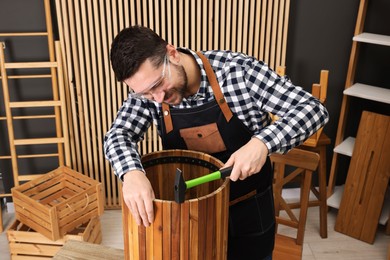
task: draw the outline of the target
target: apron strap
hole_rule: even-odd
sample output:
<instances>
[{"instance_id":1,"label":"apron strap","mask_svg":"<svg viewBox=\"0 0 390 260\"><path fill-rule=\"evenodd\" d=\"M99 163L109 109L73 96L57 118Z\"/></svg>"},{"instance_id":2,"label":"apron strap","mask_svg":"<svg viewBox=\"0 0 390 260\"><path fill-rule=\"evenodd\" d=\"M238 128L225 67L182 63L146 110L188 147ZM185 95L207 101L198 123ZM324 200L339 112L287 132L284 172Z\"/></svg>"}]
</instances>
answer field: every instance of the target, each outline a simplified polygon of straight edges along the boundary
<instances>
[{"instance_id":1,"label":"apron strap","mask_svg":"<svg viewBox=\"0 0 390 260\"><path fill-rule=\"evenodd\" d=\"M208 60L202 53L198 52L197 52L203 63L206 73L208 79L212 88L215 98L227 122L229 122L233 115L223 95L217 80L214 72ZM162 103L162 109L164 122L165 126L165 130L167 134L173 130L172 118L171 117L169 105L166 103Z\"/></svg>"},{"instance_id":2,"label":"apron strap","mask_svg":"<svg viewBox=\"0 0 390 260\"><path fill-rule=\"evenodd\" d=\"M162 103L162 109L164 122L166 134L167 134L173 130L173 126L172 119L170 113L170 109L168 104L166 103Z\"/></svg>"},{"instance_id":3,"label":"apron strap","mask_svg":"<svg viewBox=\"0 0 390 260\"><path fill-rule=\"evenodd\" d=\"M197 52L203 63L204 67L206 71L206 74L211 85L215 97L218 104L224 115L225 119L229 122L233 115L223 95L217 80L214 72L208 60L202 53L198 52Z\"/></svg>"}]
</instances>

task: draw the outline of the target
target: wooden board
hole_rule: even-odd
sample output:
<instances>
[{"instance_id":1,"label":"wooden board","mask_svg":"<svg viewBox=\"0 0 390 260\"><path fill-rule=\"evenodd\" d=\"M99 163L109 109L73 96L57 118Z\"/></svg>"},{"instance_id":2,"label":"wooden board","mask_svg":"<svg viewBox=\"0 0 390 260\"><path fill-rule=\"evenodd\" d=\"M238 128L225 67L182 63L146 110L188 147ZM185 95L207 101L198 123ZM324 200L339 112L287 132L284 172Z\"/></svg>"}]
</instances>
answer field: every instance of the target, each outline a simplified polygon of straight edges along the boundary
<instances>
[{"instance_id":1,"label":"wooden board","mask_svg":"<svg viewBox=\"0 0 390 260\"><path fill-rule=\"evenodd\" d=\"M335 230L366 242L370 243L374 242L379 219L385 195L388 185L390 174L390 117L370 112L364 111L360 122L353 153L338 214L336 221Z\"/></svg>"},{"instance_id":2,"label":"wooden board","mask_svg":"<svg viewBox=\"0 0 390 260\"><path fill-rule=\"evenodd\" d=\"M77 260L86 260L84 259L93 260L115 260L124 259L124 255L123 250L119 249L112 248L105 246L93 244L81 241L69 240L65 244L55 255L53 258L55 260L70 260L68 259Z\"/></svg>"}]
</instances>

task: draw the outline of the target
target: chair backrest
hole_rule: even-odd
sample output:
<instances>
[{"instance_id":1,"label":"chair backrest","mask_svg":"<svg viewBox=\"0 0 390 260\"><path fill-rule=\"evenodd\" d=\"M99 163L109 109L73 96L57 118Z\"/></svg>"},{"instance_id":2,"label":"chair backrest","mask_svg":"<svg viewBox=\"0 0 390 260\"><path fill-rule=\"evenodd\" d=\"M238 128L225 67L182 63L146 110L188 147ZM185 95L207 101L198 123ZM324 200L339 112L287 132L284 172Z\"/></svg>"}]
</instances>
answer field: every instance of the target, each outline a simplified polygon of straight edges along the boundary
<instances>
[{"instance_id":1,"label":"chair backrest","mask_svg":"<svg viewBox=\"0 0 390 260\"><path fill-rule=\"evenodd\" d=\"M275 209L277 228L277 234L283 233L281 225L285 226L284 231L288 231L285 229L292 229L296 232L288 232L288 236L294 239L297 245L301 245L303 244L309 197L313 170L314 172L317 168L320 156L316 153L295 148L284 154L272 154L270 157L274 167L274 189ZM288 203L282 195L282 188L288 183L298 181L299 181L301 190L300 191L300 202L298 206ZM297 207L299 208L298 212L294 212L292 209ZM285 169L288 168L289 174L285 174ZM293 237L290 234L295 233Z\"/></svg>"}]
</instances>

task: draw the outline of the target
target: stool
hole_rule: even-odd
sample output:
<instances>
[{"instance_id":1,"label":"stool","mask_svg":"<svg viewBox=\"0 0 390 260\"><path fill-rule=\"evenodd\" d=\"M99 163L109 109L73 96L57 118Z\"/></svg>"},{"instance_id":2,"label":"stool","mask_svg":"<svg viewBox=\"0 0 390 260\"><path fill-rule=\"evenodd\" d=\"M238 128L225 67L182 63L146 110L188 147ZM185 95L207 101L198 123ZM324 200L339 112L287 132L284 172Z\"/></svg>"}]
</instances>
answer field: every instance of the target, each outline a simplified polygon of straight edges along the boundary
<instances>
[{"instance_id":1,"label":"stool","mask_svg":"<svg viewBox=\"0 0 390 260\"><path fill-rule=\"evenodd\" d=\"M301 149L315 152L319 154L320 158L318 170L317 169L318 175L318 180L319 186L318 191L312 184L311 190L318 200L309 201L309 207L319 206L320 212L320 236L323 238L327 238L327 214L328 210L327 203L327 175L326 177L327 172L326 151L326 146L331 143L330 139L327 135L322 132L315 146L310 146L303 144L297 147L297 148Z\"/></svg>"},{"instance_id":2,"label":"stool","mask_svg":"<svg viewBox=\"0 0 390 260\"><path fill-rule=\"evenodd\" d=\"M327 210L328 212L327 203L327 196L326 157L326 145L330 144L331 142L330 138L323 133L323 128L321 128L311 136L301 145L296 148L315 152L319 154L320 158L318 170L319 189L317 190L312 184L311 190L315 196L316 196L317 200L309 202L309 207L319 206L320 210L320 236L323 238L327 238ZM314 83L312 86L312 95L318 99L325 105L327 97L328 78L329 70L321 70L319 83ZM280 75L285 75L285 67L277 67L276 72ZM300 207L299 203L292 203L291 207L297 208ZM270 114L272 120L274 121L278 120L278 117Z\"/></svg>"},{"instance_id":3,"label":"stool","mask_svg":"<svg viewBox=\"0 0 390 260\"><path fill-rule=\"evenodd\" d=\"M292 259L302 259L302 251L304 239L307 213L309 202L309 197L312 181L312 173L316 170L319 163L319 154L301 149L294 149L285 154L271 154L270 157L274 167L274 184L273 186L274 192L276 228L275 247L273 253L273 259L277 260ZM300 184L300 193L299 212L292 212L292 205L285 200L282 195L282 190L285 185L291 182L296 182L297 180ZM289 230L288 234L279 230L279 225L283 225L284 231ZM294 171L286 175L286 168L293 168ZM284 211L285 214L280 214L280 211Z\"/></svg>"}]
</instances>

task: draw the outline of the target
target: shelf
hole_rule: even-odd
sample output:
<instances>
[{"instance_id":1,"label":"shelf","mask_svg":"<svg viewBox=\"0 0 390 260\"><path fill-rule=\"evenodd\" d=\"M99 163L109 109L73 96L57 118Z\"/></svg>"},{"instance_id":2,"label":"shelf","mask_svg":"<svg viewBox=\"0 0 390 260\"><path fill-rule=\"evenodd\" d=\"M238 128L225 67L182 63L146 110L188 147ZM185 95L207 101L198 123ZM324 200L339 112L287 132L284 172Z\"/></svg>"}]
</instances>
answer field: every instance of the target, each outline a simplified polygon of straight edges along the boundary
<instances>
[{"instance_id":1,"label":"shelf","mask_svg":"<svg viewBox=\"0 0 390 260\"><path fill-rule=\"evenodd\" d=\"M340 185L342 186L336 186L334 187L334 191L332 195L327 199L327 205L330 207L338 209L340 206L341 201L345 185Z\"/></svg>"},{"instance_id":2,"label":"shelf","mask_svg":"<svg viewBox=\"0 0 390 260\"><path fill-rule=\"evenodd\" d=\"M351 157L352 157L353 150L354 148L355 138L353 137L348 137L348 138L344 140L344 141L334 148L334 152L345 155Z\"/></svg>"},{"instance_id":3,"label":"shelf","mask_svg":"<svg viewBox=\"0 0 390 260\"><path fill-rule=\"evenodd\" d=\"M353 41L362 42L368 43L381 45L390 46L390 36L377 34L369 33L363 33L353 37Z\"/></svg>"},{"instance_id":4,"label":"shelf","mask_svg":"<svg viewBox=\"0 0 390 260\"><path fill-rule=\"evenodd\" d=\"M379 222L381 225L385 225L389 219L390 209L390 188L388 188L386 193L385 197L381 214L379 221Z\"/></svg>"},{"instance_id":5,"label":"shelf","mask_svg":"<svg viewBox=\"0 0 390 260\"><path fill-rule=\"evenodd\" d=\"M348 88L344 90L343 94L350 96L352 96L366 99L385 103L390 104L390 89L387 89L369 85L359 83L355 83L355 84Z\"/></svg>"},{"instance_id":6,"label":"shelf","mask_svg":"<svg viewBox=\"0 0 390 260\"><path fill-rule=\"evenodd\" d=\"M337 186L334 188L334 192L327 200L327 205L332 208L339 209L342 197L344 190L345 185L340 185L342 186ZM379 224L383 225L387 225L386 224L389 219L390 207L390 188L388 188L383 205L379 221Z\"/></svg>"},{"instance_id":7,"label":"shelf","mask_svg":"<svg viewBox=\"0 0 390 260\"><path fill-rule=\"evenodd\" d=\"M11 197L12 197L12 194L10 193L1 193L0 196L0 198Z\"/></svg>"}]
</instances>

